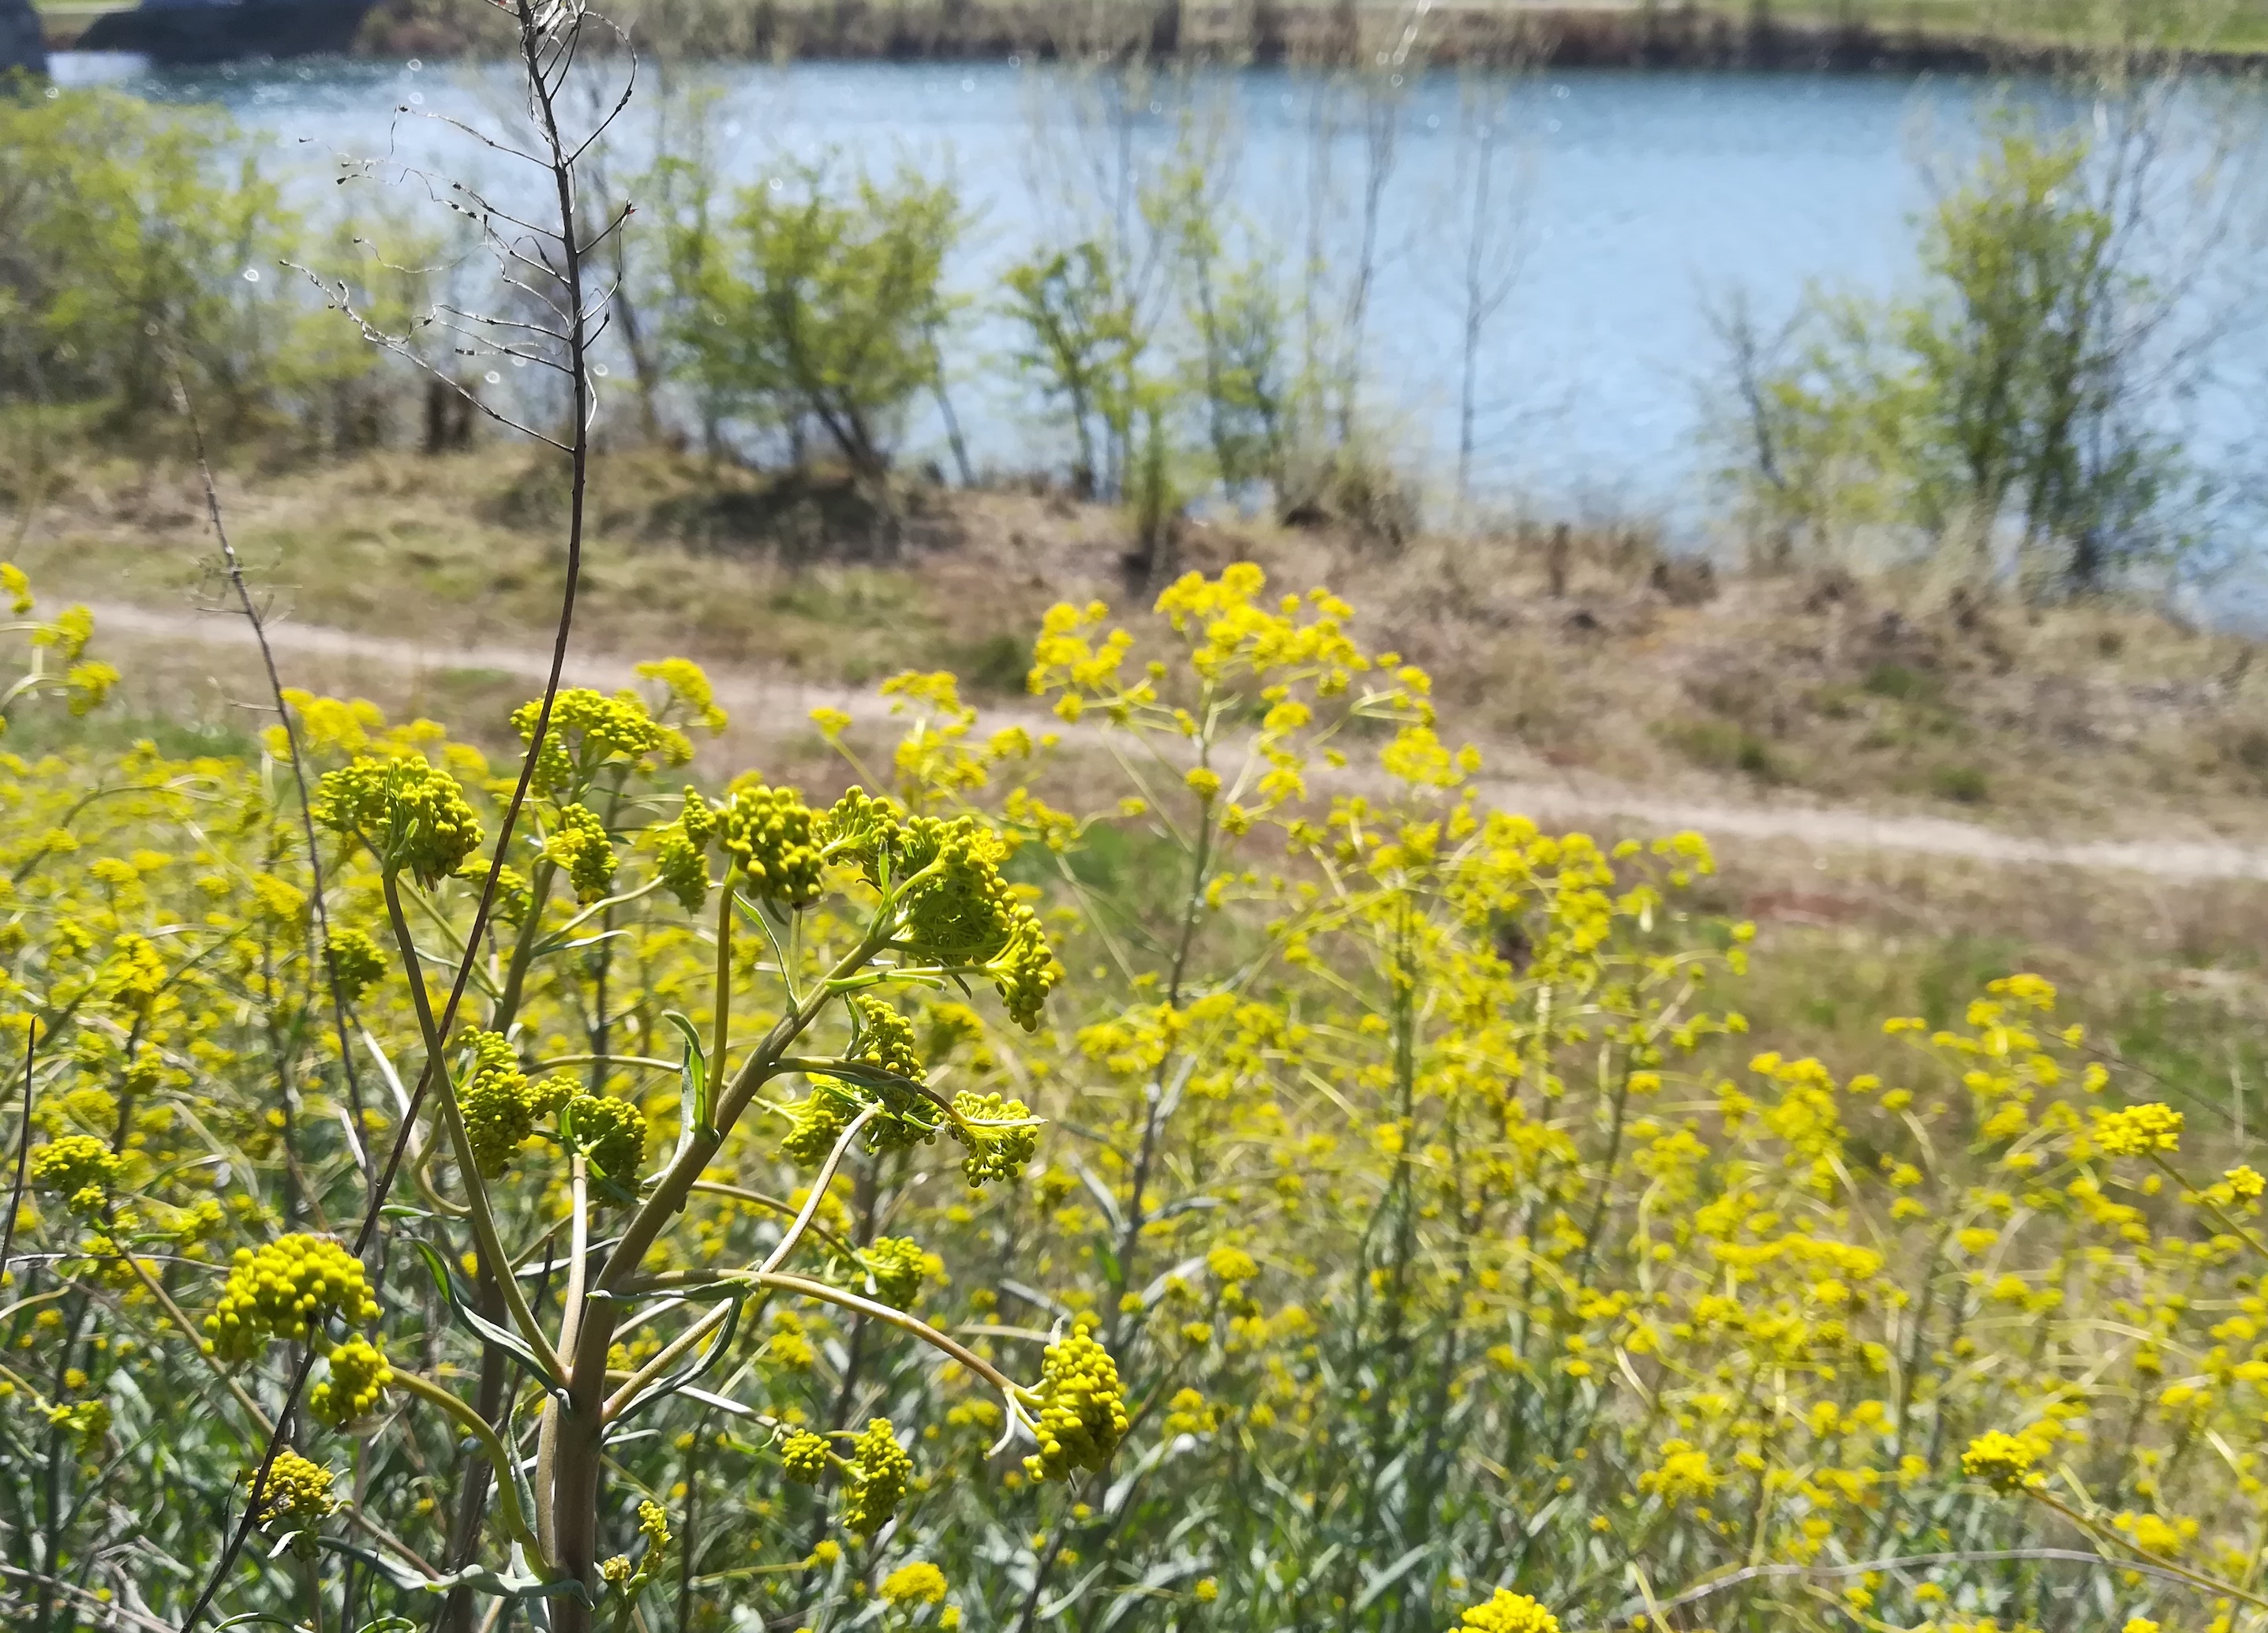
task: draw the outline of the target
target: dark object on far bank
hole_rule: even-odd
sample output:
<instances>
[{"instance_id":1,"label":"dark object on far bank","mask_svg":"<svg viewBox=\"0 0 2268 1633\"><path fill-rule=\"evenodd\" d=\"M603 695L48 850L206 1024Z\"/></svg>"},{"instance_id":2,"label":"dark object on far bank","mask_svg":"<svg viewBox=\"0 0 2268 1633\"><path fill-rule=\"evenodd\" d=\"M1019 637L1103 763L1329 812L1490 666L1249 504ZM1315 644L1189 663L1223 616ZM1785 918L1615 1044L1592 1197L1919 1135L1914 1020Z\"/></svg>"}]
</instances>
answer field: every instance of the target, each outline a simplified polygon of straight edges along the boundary
<instances>
[{"instance_id":1,"label":"dark object on far bank","mask_svg":"<svg viewBox=\"0 0 2268 1633\"><path fill-rule=\"evenodd\" d=\"M0 0L0 82L14 70L43 77L47 71L47 61L40 20L28 0Z\"/></svg>"},{"instance_id":2,"label":"dark object on far bank","mask_svg":"<svg viewBox=\"0 0 2268 1633\"><path fill-rule=\"evenodd\" d=\"M279 57L345 52L350 48L373 0L142 0L136 7L99 16L74 43L75 50L140 53L164 63L205 63L253 56ZM1 8L23 0L0 0Z\"/></svg>"}]
</instances>

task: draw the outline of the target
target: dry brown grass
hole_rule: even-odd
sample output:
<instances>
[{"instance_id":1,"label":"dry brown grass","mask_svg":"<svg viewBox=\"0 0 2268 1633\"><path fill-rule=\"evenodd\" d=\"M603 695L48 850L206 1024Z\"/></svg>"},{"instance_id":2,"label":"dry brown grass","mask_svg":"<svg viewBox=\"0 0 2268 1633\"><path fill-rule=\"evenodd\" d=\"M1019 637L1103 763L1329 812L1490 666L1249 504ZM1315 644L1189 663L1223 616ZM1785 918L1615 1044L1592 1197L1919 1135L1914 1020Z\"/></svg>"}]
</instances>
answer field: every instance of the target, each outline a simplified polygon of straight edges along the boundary
<instances>
[{"instance_id":1,"label":"dry brown grass","mask_svg":"<svg viewBox=\"0 0 2268 1633\"><path fill-rule=\"evenodd\" d=\"M1209 571L1249 558L1292 588L1328 581L1357 604L1372 637L1433 669L1448 724L1487 744L1504 772L1611 781L1702 800L1805 800L1945 814L2056 834L2254 838L2268 833L2268 683L2249 639L2188 629L2146 608L2105 603L2051 609L1826 573L1768 578L1715 575L1630 529L1571 534L1559 548L1548 528L1418 540L1391 551L1340 531L1220 522L1182 530L1178 564ZM954 669L979 696L1014 693L1038 615L1057 599L1138 602L1148 591L1124 519L1107 508L1034 492L909 490L902 521L886 528L837 484L773 480L663 454L601 460L578 637L582 650L695 659L857 686L906 667ZM389 453L320 469L231 473L224 483L239 547L284 616L443 647L534 641L552 617L557 538L526 455L485 451L437 460ZM113 460L76 467L35 514L0 519L34 578L55 592L180 608L205 591L209 546L189 472Z\"/></svg>"}]
</instances>

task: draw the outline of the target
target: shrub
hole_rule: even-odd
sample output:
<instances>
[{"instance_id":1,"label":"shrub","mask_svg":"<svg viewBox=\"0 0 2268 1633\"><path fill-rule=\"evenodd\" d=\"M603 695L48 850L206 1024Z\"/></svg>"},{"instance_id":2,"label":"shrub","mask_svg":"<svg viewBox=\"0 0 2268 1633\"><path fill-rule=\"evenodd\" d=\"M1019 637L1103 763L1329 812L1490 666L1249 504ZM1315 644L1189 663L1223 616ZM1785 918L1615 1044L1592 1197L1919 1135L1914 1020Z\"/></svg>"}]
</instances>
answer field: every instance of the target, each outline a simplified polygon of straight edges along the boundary
<instances>
[{"instance_id":1,"label":"shrub","mask_svg":"<svg viewBox=\"0 0 2268 1633\"><path fill-rule=\"evenodd\" d=\"M1137 390L1136 366L1147 342L1130 303L1117 290L1102 245L1088 240L1066 249L1038 255L1012 265L1004 276L1005 313L1021 331L1011 358L1020 373L1038 382L1047 397L1059 399L1069 414L1076 445L1073 488L1088 494L1116 484L1128 459Z\"/></svg>"},{"instance_id":2,"label":"shrub","mask_svg":"<svg viewBox=\"0 0 2268 1633\"><path fill-rule=\"evenodd\" d=\"M712 229L698 211L669 222L671 265L686 282L674 337L696 388L723 410L786 434L799 450L807 435L821 438L860 477L878 479L887 469L897 421L912 396L937 380L936 332L951 313L941 283L942 266L963 225L956 195L949 183L930 182L909 169L885 183L861 174L847 192L837 188L826 165L783 165L778 174L736 193L730 219Z\"/></svg>"},{"instance_id":3,"label":"shrub","mask_svg":"<svg viewBox=\"0 0 2268 1633\"><path fill-rule=\"evenodd\" d=\"M174 366L220 431L279 411L330 378L370 368L364 351L325 344L333 326L309 329L314 317L278 263L297 250L299 225L245 136L217 111L165 108L102 89L41 92L0 85L0 149L9 159L0 180L0 311L20 344L0 344L0 393L57 402L100 401L119 425L171 410Z\"/></svg>"},{"instance_id":4,"label":"shrub","mask_svg":"<svg viewBox=\"0 0 2268 1633\"><path fill-rule=\"evenodd\" d=\"M1815 295L1777 341L1762 337L1743 308L1725 320L1742 410L1735 482L1780 558L1801 538L1811 547L1939 552L1965 573L2020 579L2037 593L2095 590L2131 566L2163 562L2194 546L2203 528L2202 491L2184 465L2169 417L2194 386L2203 351L2180 335L2193 268L2146 263L2146 248L2175 233L2170 209L2211 210L2213 181L2178 182L2157 174L2175 104L2163 86L2104 92L2100 126L2046 129L2012 111L1996 116L1976 158L1923 219L1918 245L1923 282L1912 297L1886 302Z\"/></svg>"},{"instance_id":5,"label":"shrub","mask_svg":"<svg viewBox=\"0 0 2268 1633\"><path fill-rule=\"evenodd\" d=\"M1989 802L1991 794L1989 775L1980 768L1966 765L1949 765L1938 767L1930 773L1931 790L1940 797L1960 803L1975 805Z\"/></svg>"}]
</instances>

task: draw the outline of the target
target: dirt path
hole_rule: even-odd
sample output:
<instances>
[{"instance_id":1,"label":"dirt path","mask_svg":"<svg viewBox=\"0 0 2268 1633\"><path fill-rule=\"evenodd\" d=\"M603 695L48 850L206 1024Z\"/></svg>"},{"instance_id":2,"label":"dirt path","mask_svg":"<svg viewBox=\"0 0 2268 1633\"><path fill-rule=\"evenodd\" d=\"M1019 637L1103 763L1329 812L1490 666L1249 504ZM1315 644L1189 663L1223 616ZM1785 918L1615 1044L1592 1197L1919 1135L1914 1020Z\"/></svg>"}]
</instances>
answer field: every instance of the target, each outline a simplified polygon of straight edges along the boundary
<instances>
[{"instance_id":1,"label":"dirt path","mask_svg":"<svg viewBox=\"0 0 2268 1633\"><path fill-rule=\"evenodd\" d=\"M1779 802L1740 804L1685 801L1594 780L1546 781L1498 778L1484 783L1491 804L1554 821L1618 817L1663 831L1691 828L1718 839L1790 841L1815 848L1905 853L1999 864L2058 866L2088 871L2120 870L2173 881L2268 879L2268 851L2213 841L2064 841L2034 839L1948 818ZM549 672L549 654L528 647L431 644L283 620L269 628L270 644L287 670L293 657L364 662L405 675L449 670L484 671L540 682ZM800 721L815 707L832 706L865 722L887 720L889 709L872 691L821 686L760 671L710 669L719 702L733 711ZM98 629L141 639L252 650L248 626L233 614L173 612L122 603L94 603ZM569 683L613 690L634 680L632 661L604 654L576 654L568 664ZM990 706L984 712L990 723L1055 724L1035 711Z\"/></svg>"}]
</instances>

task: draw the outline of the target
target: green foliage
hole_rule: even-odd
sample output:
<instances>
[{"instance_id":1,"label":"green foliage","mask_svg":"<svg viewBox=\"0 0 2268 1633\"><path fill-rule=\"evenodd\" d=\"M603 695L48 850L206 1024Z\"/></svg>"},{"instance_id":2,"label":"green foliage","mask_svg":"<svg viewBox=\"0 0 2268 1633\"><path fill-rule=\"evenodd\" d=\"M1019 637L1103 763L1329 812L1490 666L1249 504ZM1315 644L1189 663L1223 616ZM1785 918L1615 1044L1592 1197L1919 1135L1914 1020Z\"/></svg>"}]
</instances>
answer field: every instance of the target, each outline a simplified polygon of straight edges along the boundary
<instances>
[{"instance_id":1,"label":"green foliage","mask_svg":"<svg viewBox=\"0 0 2268 1633\"><path fill-rule=\"evenodd\" d=\"M1914 298L1880 304L1815 296L1786 339L1793 356L1771 357L1740 318L1733 337L1746 417L1738 481L1764 528L1815 546L1869 534L1907 550L1919 545L1968 570L2022 577L2038 590L2094 589L2119 569L2181 548L2182 503L2193 497L2172 441L2148 424L2153 403L2143 351L2161 294L2131 262L2146 205L2132 174L2132 133L2105 143L2080 128L2043 134L2010 113L1990 128L1981 153L1923 221L1919 253L1924 284Z\"/></svg>"},{"instance_id":2,"label":"green foliage","mask_svg":"<svg viewBox=\"0 0 2268 1633\"><path fill-rule=\"evenodd\" d=\"M1003 277L1002 310L1016 329L1011 359L1020 374L1066 410L1076 443L1074 486L1130 500L1144 543L1153 545L1183 499L1174 477L1185 447L1232 493L1258 480L1285 484L1299 394L1288 371L1281 299L1266 255L1237 258L1227 247L1233 228L1185 129L1174 164L1143 181L1138 202L1154 264L1130 270L1100 236L1036 254L1011 266ZM1171 345L1174 359L1152 361L1161 345Z\"/></svg>"},{"instance_id":3,"label":"green foliage","mask_svg":"<svg viewBox=\"0 0 2268 1633\"><path fill-rule=\"evenodd\" d=\"M1223 228L1224 204L1209 188L1205 166L1193 160L1165 174L1144 198L1144 210L1174 253L1184 329L1191 341L1183 371L1219 481L1232 492L1261 477L1285 485L1294 405L1281 299L1268 258L1234 259L1229 253Z\"/></svg>"},{"instance_id":4,"label":"green foliage","mask_svg":"<svg viewBox=\"0 0 2268 1633\"><path fill-rule=\"evenodd\" d=\"M1112 480L1111 474L1122 467L1132 421L1138 366L1147 343L1130 299L1120 292L1107 251L1099 241L1088 239L1064 249L1042 254L1013 264L1004 276L1005 309L1020 330L1012 361L1024 376L1037 382L1047 397L1061 400L1069 413L1078 448L1075 485L1091 491Z\"/></svg>"},{"instance_id":5,"label":"green foliage","mask_svg":"<svg viewBox=\"0 0 2268 1633\"><path fill-rule=\"evenodd\" d=\"M368 372L372 360L337 324L300 297L279 260L298 252L301 225L247 138L218 112L169 108L103 89L42 92L26 85L0 92L0 393L55 402L101 400L119 425L171 410L174 366L218 430L239 429L281 411L325 382Z\"/></svg>"},{"instance_id":6,"label":"green foliage","mask_svg":"<svg viewBox=\"0 0 2268 1633\"><path fill-rule=\"evenodd\" d=\"M845 190L824 165L783 165L780 174L737 192L729 218L712 224L706 203L691 204L666 221L666 261L681 286L674 337L688 379L721 410L788 433L799 448L808 432L821 435L852 469L872 478L887 469L896 423L911 397L936 380L935 332L953 311L941 283L943 264L963 228L955 189L905 169L887 183L862 174Z\"/></svg>"},{"instance_id":7,"label":"green foliage","mask_svg":"<svg viewBox=\"0 0 2268 1633\"><path fill-rule=\"evenodd\" d=\"M1960 803L1979 805L1988 802L1991 796L1990 775L1983 769L1971 765L1946 765L1933 770L1930 777L1930 789L1940 796Z\"/></svg>"}]
</instances>

